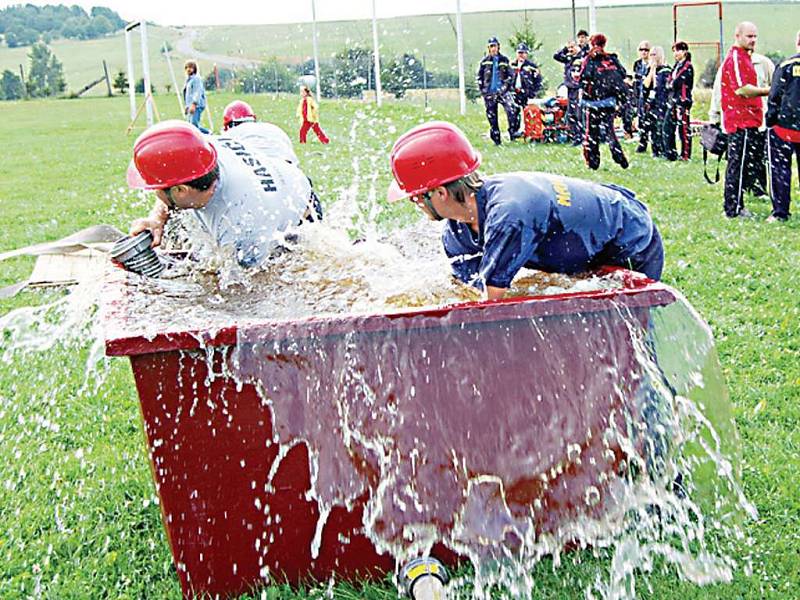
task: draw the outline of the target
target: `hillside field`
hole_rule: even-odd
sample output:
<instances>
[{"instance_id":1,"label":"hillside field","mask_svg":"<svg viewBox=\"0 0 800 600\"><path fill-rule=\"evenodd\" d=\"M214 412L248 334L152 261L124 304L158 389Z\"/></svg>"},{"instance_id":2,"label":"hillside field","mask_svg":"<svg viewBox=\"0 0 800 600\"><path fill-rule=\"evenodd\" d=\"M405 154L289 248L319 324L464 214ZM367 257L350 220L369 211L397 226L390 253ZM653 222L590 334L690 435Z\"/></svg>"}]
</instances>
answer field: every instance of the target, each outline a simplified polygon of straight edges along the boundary
<instances>
[{"instance_id":1,"label":"hillside field","mask_svg":"<svg viewBox=\"0 0 800 600\"><path fill-rule=\"evenodd\" d=\"M648 599L791 599L800 588L800 489L797 454L800 443L800 248L800 219L767 225L768 202L746 199L757 219L728 221L722 217L721 187L704 184L698 150L690 164L667 163L632 153L633 145L625 144L633 165L624 173L613 164L604 148L602 169L592 174L584 166L577 148L510 144L495 148L487 138L482 106L471 104L465 118L457 114L457 104L442 102L426 113L413 103L388 103L380 110L361 102L324 100L321 106L322 124L332 138L331 146L296 145L303 169L312 177L326 205L352 189L365 215L369 213L370 174L377 173L377 190L389 185L388 151L397 135L416 124L432 118L451 119L464 129L484 156L482 171L540 170L621 184L632 188L649 206L666 242L665 282L681 290L713 329L742 441L744 488L759 510L759 520L746 523L746 537L734 543L734 555L752 561L753 574L737 569L733 582L702 587L680 580L675 571L657 561L651 574L637 576L637 597ZM44 352L12 353L0 365L0 597L10 600L29 598L179 598L179 590L154 491L131 372L127 360L113 359L103 382L83 384L90 343L71 340ZM124 230L132 219L147 212L151 199L126 191L125 174L135 136L124 133L129 120L127 98L116 98L0 103L0 148L0 252L61 237L92 224L107 223ZM609 556L601 549L571 553L557 569L548 558L534 571L534 599L584 598L583 589L608 570ZM296 136L295 97L250 96L254 109ZM336 585L333 598L378 600L397 597L390 581L363 586ZM0 303L0 316L18 308L59 299L61 292L28 291ZM387 207L378 194L380 227L420 218L410 205ZM0 287L26 278L34 262L28 257L2 263ZM261 598L327 598L323 585L296 591L275 587ZM210 95L215 124L221 122L220 110L233 95ZM3 356L11 333L3 331Z\"/></svg>"},{"instance_id":2,"label":"hillside field","mask_svg":"<svg viewBox=\"0 0 800 600\"><path fill-rule=\"evenodd\" d=\"M249 25L196 27L195 49L208 54L260 60L276 57L281 63L298 64L312 57L311 23L283 25ZM429 15L379 20L382 57L412 52L432 71L456 73L457 65L453 15ZM672 4L602 8L598 9L598 28L609 37L609 49L618 52L626 64L633 63L639 41L645 38L668 49L672 41ZM749 19L760 25L759 52L776 51L786 55L793 53L800 2L729 3L724 4L725 45L731 44L735 23ZM102 74L101 59L107 60L111 76L126 67L124 35L119 34L107 38L83 42L58 40L51 47L64 65L69 91L76 91ZM488 36L496 35L505 46L504 53L513 54L506 43L523 14L520 10L463 14L467 78L472 77ZM552 88L560 81L561 67L550 58L570 35L571 14L567 9L526 11L544 47L532 57L540 64ZM371 20L319 22L318 31L321 59L354 45L372 46ZM679 35L688 41L718 40L717 7L699 7L679 11ZM166 62L158 50L166 39L176 46L176 40L188 34L188 28L151 27L149 48L152 76L158 94L165 94L170 78ZM17 74L20 62L28 70L27 48L9 49L3 46L0 50L0 70L10 69ZM713 52L708 48L696 48L695 55L697 75ZM136 79L142 76L137 33L134 47ZM189 56L174 56L179 87L183 83L182 61ZM588 17L585 9L578 11L578 26L588 27ZM213 61L200 59L201 72L208 73ZM100 84L86 95L105 95L105 86Z\"/></svg>"}]
</instances>

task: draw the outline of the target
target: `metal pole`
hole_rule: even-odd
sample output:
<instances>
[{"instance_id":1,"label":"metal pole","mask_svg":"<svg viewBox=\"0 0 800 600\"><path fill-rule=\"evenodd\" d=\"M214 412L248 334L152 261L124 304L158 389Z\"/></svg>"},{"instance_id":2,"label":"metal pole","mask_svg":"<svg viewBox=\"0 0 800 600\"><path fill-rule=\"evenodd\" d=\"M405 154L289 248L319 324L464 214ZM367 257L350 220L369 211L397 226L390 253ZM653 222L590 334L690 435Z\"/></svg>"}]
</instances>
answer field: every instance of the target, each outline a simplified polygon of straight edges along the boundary
<instances>
[{"instance_id":1,"label":"metal pole","mask_svg":"<svg viewBox=\"0 0 800 600\"><path fill-rule=\"evenodd\" d=\"M317 36L316 17L315 0L311 0L312 12L312 28L313 50L314 64L316 84L316 99L318 103L320 102L321 92L319 63L318 56L318 43Z\"/></svg>"},{"instance_id":2,"label":"metal pole","mask_svg":"<svg viewBox=\"0 0 800 600\"><path fill-rule=\"evenodd\" d=\"M597 33L596 13L595 0L589 0L589 29L591 34Z\"/></svg>"},{"instance_id":3,"label":"metal pole","mask_svg":"<svg viewBox=\"0 0 800 600\"><path fill-rule=\"evenodd\" d=\"M127 69L129 94L131 121L135 120L137 111L135 96L135 81L134 66L132 52L131 31L138 24L132 24L125 28L125 38L127 61Z\"/></svg>"},{"instance_id":4,"label":"metal pole","mask_svg":"<svg viewBox=\"0 0 800 600\"><path fill-rule=\"evenodd\" d=\"M179 118L183 118L184 112L184 100L181 96L172 64L171 59L168 48L165 43L164 49L164 53L168 66L170 74L173 87L175 91L179 107Z\"/></svg>"},{"instance_id":5,"label":"metal pole","mask_svg":"<svg viewBox=\"0 0 800 600\"><path fill-rule=\"evenodd\" d=\"M20 78L22 83L23 93L23 98L27 99L28 98L28 94L27 87L25 80L23 65L20 62L19 66Z\"/></svg>"},{"instance_id":6,"label":"metal pole","mask_svg":"<svg viewBox=\"0 0 800 600\"><path fill-rule=\"evenodd\" d=\"M428 106L427 79L426 74L426 61L424 53L422 56L423 78L424 100L424 107L427 108Z\"/></svg>"},{"instance_id":7,"label":"metal pole","mask_svg":"<svg viewBox=\"0 0 800 600\"><path fill-rule=\"evenodd\" d=\"M456 0L456 24L457 46L459 77L459 88L460 114L465 116L466 112L465 74L464 65L463 36L461 14L461 4L460 0Z\"/></svg>"},{"instance_id":8,"label":"metal pole","mask_svg":"<svg viewBox=\"0 0 800 600\"><path fill-rule=\"evenodd\" d=\"M147 40L147 29L146 22L142 21L140 25L141 29L141 40L142 62L146 108L147 125L152 127L153 121L153 111L152 88L150 76L148 47Z\"/></svg>"},{"instance_id":9,"label":"metal pole","mask_svg":"<svg viewBox=\"0 0 800 600\"><path fill-rule=\"evenodd\" d=\"M571 0L571 5L572 27L572 32L569 37L575 36L577 29L576 9L576 5L575 0Z\"/></svg>"},{"instance_id":10,"label":"metal pole","mask_svg":"<svg viewBox=\"0 0 800 600\"><path fill-rule=\"evenodd\" d=\"M105 60L103 60L104 75L107 86L107 94L110 98L113 94L111 87L110 80L108 72L107 64Z\"/></svg>"},{"instance_id":11,"label":"metal pole","mask_svg":"<svg viewBox=\"0 0 800 600\"><path fill-rule=\"evenodd\" d=\"M373 35L374 55L375 88L377 106L382 107L382 94L380 68L380 61L377 24L376 11L376 0L372 0L373 17L372 22Z\"/></svg>"}]
</instances>

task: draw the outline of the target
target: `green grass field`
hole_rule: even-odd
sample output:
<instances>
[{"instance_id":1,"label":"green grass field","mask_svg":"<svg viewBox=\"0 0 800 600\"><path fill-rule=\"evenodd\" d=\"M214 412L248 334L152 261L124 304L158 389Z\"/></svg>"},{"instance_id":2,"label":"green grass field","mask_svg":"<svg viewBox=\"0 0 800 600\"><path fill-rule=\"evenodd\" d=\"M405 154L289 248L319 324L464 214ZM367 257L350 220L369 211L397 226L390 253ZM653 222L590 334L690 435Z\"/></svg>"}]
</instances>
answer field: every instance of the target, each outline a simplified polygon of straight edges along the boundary
<instances>
[{"instance_id":1,"label":"green grass field","mask_svg":"<svg viewBox=\"0 0 800 600\"><path fill-rule=\"evenodd\" d=\"M427 114L411 103L389 103L380 111L363 103L322 101L322 124L334 141L327 148L314 143L297 148L304 169L313 178L322 198L328 203L353 183L356 164L362 176L378 170L378 190L389 183L387 152L397 134L431 117L451 119L465 129L485 158L482 171L542 170L627 185L648 203L664 237L667 259L664 280L682 291L713 328L742 440L745 491L760 511L759 521L746 524L746 538L735 543L735 555L752 559L752 576L738 570L732 583L701 587L680 580L674 571L656 562L653 573L637 579L640 598L796 598L800 585L800 484L797 476L800 441L800 236L800 220L767 225L768 203L747 199L757 219L728 221L721 214L721 188L703 182L698 151L690 164L671 164L634 154L630 171L618 170L604 149L602 169L589 174L575 148L489 144L481 107L472 103L465 117L458 116L456 106L443 101ZM179 589L157 507L130 369L125 359L113 359L103 384L85 383L86 343L58 343L48 351L8 356L0 365L0 598L179 598ZM124 190L125 172L134 136L124 134L129 119L127 98L0 103L0 148L0 251L57 238L101 221L122 228L147 209L150 202ZM601 551L572 553L557 570L548 559L536 568L534 598L582 598L585 586L608 567L608 557ZM257 111L295 134L294 97L249 97ZM396 598L390 582L364 586L337 585L333 598ZM0 313L62 297L63 292L26 292L0 304ZM21 258L2 263L0 286L27 277L33 259ZM271 589L266 598L323 598L325 585L301 590ZM383 226L416 217L410 206L403 206L381 213ZM216 124L221 122L220 110L233 96L210 95ZM4 330L0 357L7 352L11 333ZM358 197L367 201L367 177L359 185Z\"/></svg>"},{"instance_id":2,"label":"green grass field","mask_svg":"<svg viewBox=\"0 0 800 600\"><path fill-rule=\"evenodd\" d=\"M286 25L249 25L197 27L199 35L193 46L202 52L261 60L277 57L280 62L296 64L312 57L311 24ZM424 56L428 70L455 73L457 68L453 15L429 15L380 20L381 55L385 57L412 51L420 60ZM609 48L619 53L627 65L635 59L638 42L645 38L668 49L672 41L672 3L660 5L613 7L601 7L598 11L598 28L609 36ZM761 25L758 50L762 52L775 51L788 55L794 52L794 37L798 27L797 16L800 6L797 2L726 3L724 10L725 45L731 43L735 24L743 20L752 20ZM102 58L107 61L112 76L126 65L124 36L120 34L103 39L83 42L64 40L55 41L51 47L64 65L69 91L76 91L102 74ZM463 14L467 78L472 77L489 35L496 35L505 46L504 52L513 54L506 43L523 14L520 10ZM551 86L560 82L561 67L550 58L570 35L571 13L564 9L526 11L543 46L535 56ZM318 28L320 59L354 45L372 46L371 20L321 22ZM679 35L690 41L718 40L718 23L715 7L700 7L679 12ZM152 78L158 95L166 95L165 87L170 81L167 63L158 51L165 39L173 43L185 33L181 29L151 27L149 44ZM0 70L10 69L17 74L20 62L28 69L28 48L0 48ZM706 48L694 48L696 68L699 72L712 52ZM134 48L136 79L142 77L138 44ZM586 8L578 12L578 26L588 27ZM104 84L89 90L88 95L106 94ZM201 72L208 73L213 64L200 59ZM178 83L182 86L183 76L180 65L176 64ZM175 56L175 62L180 64L187 57Z\"/></svg>"}]
</instances>

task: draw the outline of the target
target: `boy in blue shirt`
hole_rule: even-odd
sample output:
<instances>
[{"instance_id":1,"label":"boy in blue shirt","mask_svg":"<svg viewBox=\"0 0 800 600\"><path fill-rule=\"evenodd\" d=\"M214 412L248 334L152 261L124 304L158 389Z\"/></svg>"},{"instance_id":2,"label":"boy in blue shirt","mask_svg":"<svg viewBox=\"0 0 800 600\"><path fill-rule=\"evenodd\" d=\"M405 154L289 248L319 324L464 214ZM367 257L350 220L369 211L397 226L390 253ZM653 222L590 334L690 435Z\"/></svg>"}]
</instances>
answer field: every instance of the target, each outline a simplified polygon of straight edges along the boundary
<instances>
[{"instance_id":1,"label":"boy in blue shirt","mask_svg":"<svg viewBox=\"0 0 800 600\"><path fill-rule=\"evenodd\" d=\"M448 122L431 122L414 128L399 138L392 149L391 164L395 180L389 190L389 199L411 198L431 220L447 220L443 233L443 246L452 263L453 273L461 281L483 289L489 299L501 298L520 269L524 267L569 274L581 272L604 265L622 266L642 273L655 280L660 279L664 258L661 238L645 206L628 189L543 173L521 172L482 178L476 173L481 158L460 130Z\"/></svg>"}]
</instances>

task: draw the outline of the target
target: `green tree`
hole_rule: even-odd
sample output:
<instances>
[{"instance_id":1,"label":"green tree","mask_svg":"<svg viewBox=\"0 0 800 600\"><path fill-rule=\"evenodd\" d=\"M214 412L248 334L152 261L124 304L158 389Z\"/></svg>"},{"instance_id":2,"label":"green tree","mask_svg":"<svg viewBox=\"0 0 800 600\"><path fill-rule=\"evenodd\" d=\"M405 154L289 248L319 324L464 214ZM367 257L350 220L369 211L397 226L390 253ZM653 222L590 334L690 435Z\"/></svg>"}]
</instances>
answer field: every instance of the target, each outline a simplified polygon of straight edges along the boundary
<instances>
[{"instance_id":1,"label":"green tree","mask_svg":"<svg viewBox=\"0 0 800 600\"><path fill-rule=\"evenodd\" d=\"M116 74L112 83L112 87L120 93L124 95L128 91L128 87L129 83L125 72L121 70Z\"/></svg>"},{"instance_id":2,"label":"green tree","mask_svg":"<svg viewBox=\"0 0 800 600\"><path fill-rule=\"evenodd\" d=\"M509 40L510 48L509 53L512 54L516 51L516 47L521 43L526 43L530 49L531 54L541 49L543 43L537 36L534 29L532 20L525 14L521 22L516 26ZM531 60L533 59L529 56Z\"/></svg>"},{"instance_id":3,"label":"green tree","mask_svg":"<svg viewBox=\"0 0 800 600\"><path fill-rule=\"evenodd\" d=\"M144 78L140 78L136 83L134 87L136 94L144 94L145 85L144 82ZM156 94L155 86L151 83L151 94L154 95Z\"/></svg>"},{"instance_id":4,"label":"green tree","mask_svg":"<svg viewBox=\"0 0 800 600\"><path fill-rule=\"evenodd\" d=\"M20 77L9 70L4 70L0 79L0 100L17 100L22 98L24 94L24 90L23 83Z\"/></svg>"},{"instance_id":5,"label":"green tree","mask_svg":"<svg viewBox=\"0 0 800 600\"><path fill-rule=\"evenodd\" d=\"M31 52L28 56L30 60L30 66L27 85L29 96L34 97L42 97L53 96L63 92L66 87L62 64L45 44L37 43L32 46Z\"/></svg>"}]
</instances>

